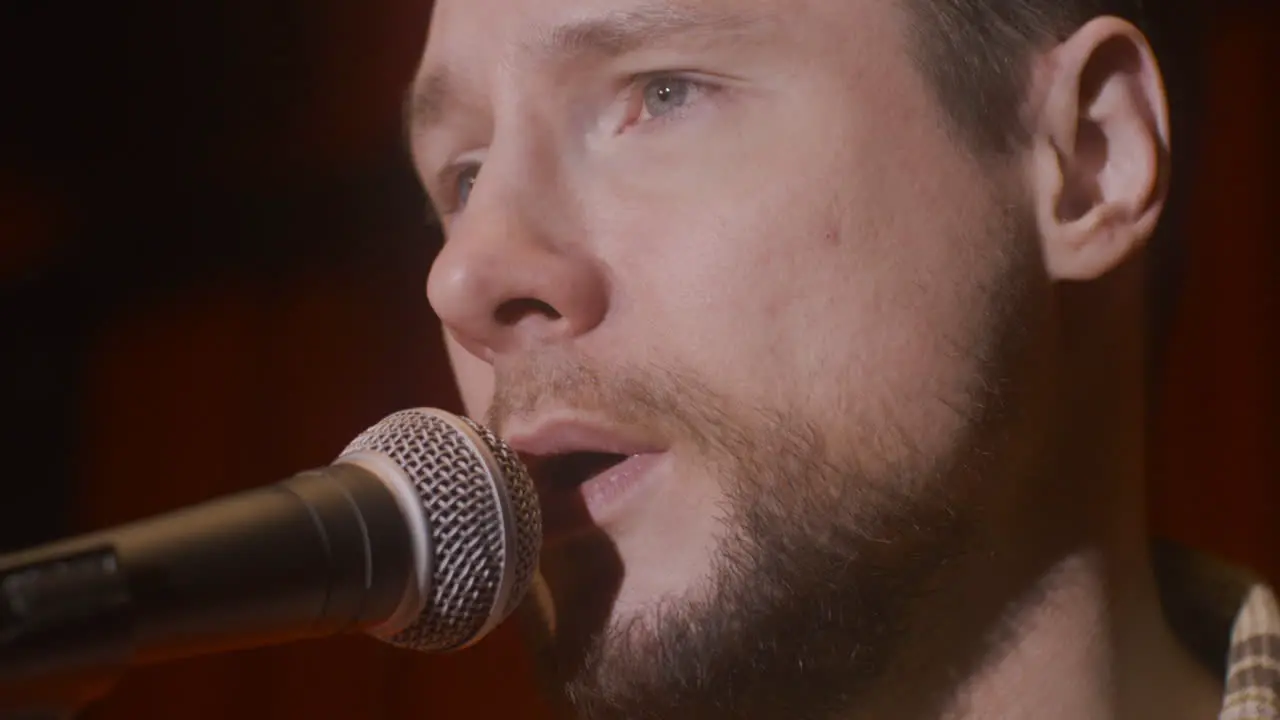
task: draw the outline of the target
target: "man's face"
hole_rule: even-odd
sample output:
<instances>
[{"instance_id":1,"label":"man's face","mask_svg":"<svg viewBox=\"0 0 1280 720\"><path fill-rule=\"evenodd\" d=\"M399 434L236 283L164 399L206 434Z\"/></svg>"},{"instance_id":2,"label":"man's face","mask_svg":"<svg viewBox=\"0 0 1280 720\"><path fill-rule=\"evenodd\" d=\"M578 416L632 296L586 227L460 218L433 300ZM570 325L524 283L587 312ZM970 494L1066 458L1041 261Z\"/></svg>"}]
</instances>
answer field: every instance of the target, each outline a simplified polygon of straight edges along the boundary
<instances>
[{"instance_id":1,"label":"man's face","mask_svg":"<svg viewBox=\"0 0 1280 720\"><path fill-rule=\"evenodd\" d=\"M487 421L530 458L540 484L548 530L544 556L553 656L571 698L588 714L748 717L785 700L793 718L852 701L858 677L871 681L898 658L938 571L978 542L978 508L997 505L990 465L1009 466L1005 448L1035 424L1007 422L1017 412L1010 388L1029 386L1010 350L1048 306L1010 177L964 151L910 58L907 11L888 0L438 0L421 72L420 120L412 130L416 164L444 220L447 240L429 276L428 297L444 322L462 396L470 415ZM831 679L795 698L775 684L802 677Z\"/></svg>"}]
</instances>

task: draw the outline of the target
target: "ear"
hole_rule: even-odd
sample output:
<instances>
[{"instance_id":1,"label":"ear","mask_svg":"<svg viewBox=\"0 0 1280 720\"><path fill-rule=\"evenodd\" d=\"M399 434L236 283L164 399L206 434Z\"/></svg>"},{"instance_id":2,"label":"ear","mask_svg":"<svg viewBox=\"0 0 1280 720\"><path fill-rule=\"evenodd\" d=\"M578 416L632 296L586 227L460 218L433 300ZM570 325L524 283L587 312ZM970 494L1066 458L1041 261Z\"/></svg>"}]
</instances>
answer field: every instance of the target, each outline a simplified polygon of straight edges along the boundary
<instances>
[{"instance_id":1,"label":"ear","mask_svg":"<svg viewBox=\"0 0 1280 720\"><path fill-rule=\"evenodd\" d=\"M1091 21L1041 59L1034 76L1033 97L1043 98L1031 120L1032 139L1031 170L1037 220L1044 245L1042 249L1049 276L1055 280L1090 280L1103 276L1139 250L1154 231L1168 193L1169 149L1168 108L1158 65L1149 44L1139 29L1115 17L1102 17Z\"/></svg>"}]
</instances>

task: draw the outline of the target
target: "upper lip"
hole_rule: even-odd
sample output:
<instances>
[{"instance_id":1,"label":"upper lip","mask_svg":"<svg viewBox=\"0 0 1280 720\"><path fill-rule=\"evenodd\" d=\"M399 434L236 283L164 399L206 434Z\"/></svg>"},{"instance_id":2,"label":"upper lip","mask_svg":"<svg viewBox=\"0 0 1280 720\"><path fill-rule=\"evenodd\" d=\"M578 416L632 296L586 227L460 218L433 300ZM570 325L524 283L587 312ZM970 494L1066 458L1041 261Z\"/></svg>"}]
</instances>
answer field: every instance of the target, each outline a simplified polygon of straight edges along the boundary
<instances>
[{"instance_id":1,"label":"upper lip","mask_svg":"<svg viewBox=\"0 0 1280 720\"><path fill-rule=\"evenodd\" d=\"M584 468L572 462L575 455L584 454L631 456L661 452L663 448L613 424L602 423L576 416L544 416L534 421L507 428L504 439L525 464L540 494L556 494L558 490L574 486L588 477L580 474Z\"/></svg>"},{"instance_id":2,"label":"upper lip","mask_svg":"<svg viewBox=\"0 0 1280 720\"><path fill-rule=\"evenodd\" d=\"M618 426L577 417L548 417L525 424L510 427L504 435L509 446L522 456L536 458L543 458L576 453L596 453L632 456L663 451L660 446Z\"/></svg>"}]
</instances>

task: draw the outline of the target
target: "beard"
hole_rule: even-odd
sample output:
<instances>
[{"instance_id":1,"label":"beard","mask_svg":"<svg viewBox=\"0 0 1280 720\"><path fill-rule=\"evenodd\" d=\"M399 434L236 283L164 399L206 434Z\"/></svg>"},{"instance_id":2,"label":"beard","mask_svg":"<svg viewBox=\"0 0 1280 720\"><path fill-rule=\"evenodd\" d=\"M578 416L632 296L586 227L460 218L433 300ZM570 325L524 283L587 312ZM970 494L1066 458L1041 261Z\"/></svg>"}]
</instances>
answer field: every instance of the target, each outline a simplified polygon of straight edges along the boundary
<instances>
[{"instance_id":1,"label":"beard","mask_svg":"<svg viewBox=\"0 0 1280 720\"><path fill-rule=\"evenodd\" d=\"M958 504L935 493L926 498L869 486L848 466L824 461L817 429L793 422L776 424L767 444L754 443L750 454L740 454L727 504L724 533L718 540L709 580L696 596L666 599L647 611L588 636L580 660L561 673L562 693L579 716L596 720L616 718L741 718L828 718L854 712L884 678L911 633L913 611L934 594L938 572L964 555L970 547L974 517L956 510Z\"/></svg>"},{"instance_id":2,"label":"beard","mask_svg":"<svg viewBox=\"0 0 1280 720\"><path fill-rule=\"evenodd\" d=\"M1010 425L1011 368L1023 341L1019 310L1026 291L1015 278L1026 269L1010 262L987 302L979 331L953 344L962 349L963 388L955 398L932 398L961 416L944 452L924 455L911 429L884 416L861 436L836 437L800 412L749 407L714 392L693 373L651 368L598 368L563 358L530 364L514 374L500 372L489 422L533 411L546 398L605 413L612 419L688 440L725 493L710 575L681 596L660 599L629 618L611 618L611 589L603 578L620 568L605 535L569 543L542 567L560 596L553 601L553 633L534 642L551 687L579 717L591 719L741 719L860 717L885 705L936 710L940 699L906 698L925 689L890 677L910 674L931 623L921 619L953 611L943 591L968 559L989 552L984 536L984 492Z\"/></svg>"}]
</instances>

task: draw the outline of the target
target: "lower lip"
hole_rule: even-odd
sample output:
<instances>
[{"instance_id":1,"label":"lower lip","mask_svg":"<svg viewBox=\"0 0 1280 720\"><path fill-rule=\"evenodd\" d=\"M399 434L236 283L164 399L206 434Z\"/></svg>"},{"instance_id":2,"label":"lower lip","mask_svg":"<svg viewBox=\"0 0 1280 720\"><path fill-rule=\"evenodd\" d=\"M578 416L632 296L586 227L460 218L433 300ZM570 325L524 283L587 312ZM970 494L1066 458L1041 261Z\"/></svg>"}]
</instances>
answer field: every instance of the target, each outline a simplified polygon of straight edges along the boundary
<instances>
[{"instance_id":1,"label":"lower lip","mask_svg":"<svg viewBox=\"0 0 1280 720\"><path fill-rule=\"evenodd\" d=\"M635 489L643 483L662 456L658 454L642 454L633 456L584 482L578 489L585 505L595 521L600 525L618 508L622 506Z\"/></svg>"},{"instance_id":2,"label":"lower lip","mask_svg":"<svg viewBox=\"0 0 1280 720\"><path fill-rule=\"evenodd\" d=\"M660 453L635 455L589 479L574 489L544 503L544 529L547 541L583 530L605 528L621 514L640 489L654 477L654 471L665 455Z\"/></svg>"}]
</instances>

